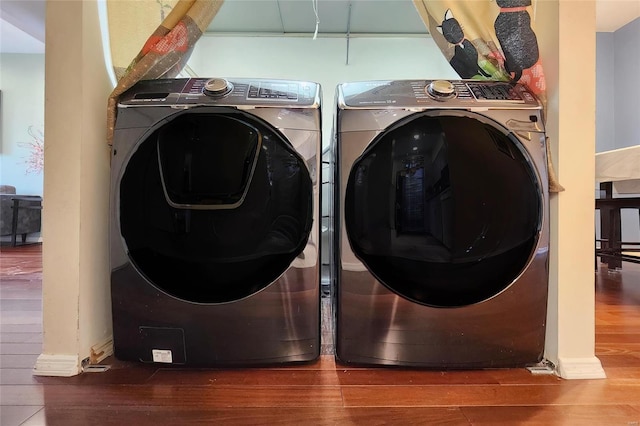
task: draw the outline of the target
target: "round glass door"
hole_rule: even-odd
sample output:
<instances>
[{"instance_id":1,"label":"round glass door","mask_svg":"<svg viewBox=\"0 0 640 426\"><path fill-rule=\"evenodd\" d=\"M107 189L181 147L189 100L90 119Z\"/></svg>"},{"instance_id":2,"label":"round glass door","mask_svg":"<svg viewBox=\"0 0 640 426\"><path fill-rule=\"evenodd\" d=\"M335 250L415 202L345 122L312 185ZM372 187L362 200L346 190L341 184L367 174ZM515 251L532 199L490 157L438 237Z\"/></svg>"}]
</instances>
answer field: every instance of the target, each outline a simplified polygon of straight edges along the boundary
<instances>
[{"instance_id":1,"label":"round glass door","mask_svg":"<svg viewBox=\"0 0 640 426\"><path fill-rule=\"evenodd\" d=\"M408 117L377 137L354 163L349 175L345 197L344 213L346 232L353 252L379 281L395 293L421 304L438 307L455 307L469 305L491 298L506 289L526 267L535 249L542 220L542 191L533 165L521 144L514 136L487 119L472 113L425 112Z\"/></svg>"},{"instance_id":2,"label":"round glass door","mask_svg":"<svg viewBox=\"0 0 640 426\"><path fill-rule=\"evenodd\" d=\"M179 115L156 130L140 144L130 158L119 184L119 209L120 231L133 265L158 289L177 298L198 303L222 303L240 299L260 291L278 278L305 248L311 229L313 214L312 182L305 162L280 133L250 114L232 111L222 113L191 110Z\"/></svg>"}]
</instances>

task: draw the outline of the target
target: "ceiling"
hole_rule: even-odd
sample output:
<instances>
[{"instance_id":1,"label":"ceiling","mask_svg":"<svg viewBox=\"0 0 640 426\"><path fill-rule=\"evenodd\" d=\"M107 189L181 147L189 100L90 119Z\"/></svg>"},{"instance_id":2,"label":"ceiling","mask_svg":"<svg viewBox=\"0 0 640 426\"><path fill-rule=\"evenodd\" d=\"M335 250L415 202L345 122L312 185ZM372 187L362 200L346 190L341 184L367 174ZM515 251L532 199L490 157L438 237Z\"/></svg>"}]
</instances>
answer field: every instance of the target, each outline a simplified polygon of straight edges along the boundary
<instances>
[{"instance_id":1,"label":"ceiling","mask_svg":"<svg viewBox=\"0 0 640 426\"><path fill-rule=\"evenodd\" d=\"M45 4L44 0L25 1L13 0L0 0L0 53L44 53L45 28L44 24L45 20Z\"/></svg>"},{"instance_id":2,"label":"ceiling","mask_svg":"<svg viewBox=\"0 0 640 426\"><path fill-rule=\"evenodd\" d=\"M323 35L336 34L426 34L426 29L415 9L412 0L316 0L318 17L318 32ZM208 28L208 32L217 33L232 33L313 34L316 27L316 19L313 0L226 0L216 17ZM44 41L45 0L1 0L0 5L0 53L44 53ZM596 0L596 30L604 32L612 32L640 16L640 0Z\"/></svg>"},{"instance_id":3,"label":"ceiling","mask_svg":"<svg viewBox=\"0 0 640 426\"><path fill-rule=\"evenodd\" d=\"M344 34L348 33L389 34L403 34L426 33L426 29L411 0L316 0L319 34ZM208 28L208 32L239 33L314 33L316 25L316 17L313 0L227 0ZM249 9L252 14L246 14Z\"/></svg>"},{"instance_id":4,"label":"ceiling","mask_svg":"<svg viewBox=\"0 0 640 426\"><path fill-rule=\"evenodd\" d=\"M599 32L613 32L640 16L640 1L636 0L596 0L596 30Z\"/></svg>"}]
</instances>

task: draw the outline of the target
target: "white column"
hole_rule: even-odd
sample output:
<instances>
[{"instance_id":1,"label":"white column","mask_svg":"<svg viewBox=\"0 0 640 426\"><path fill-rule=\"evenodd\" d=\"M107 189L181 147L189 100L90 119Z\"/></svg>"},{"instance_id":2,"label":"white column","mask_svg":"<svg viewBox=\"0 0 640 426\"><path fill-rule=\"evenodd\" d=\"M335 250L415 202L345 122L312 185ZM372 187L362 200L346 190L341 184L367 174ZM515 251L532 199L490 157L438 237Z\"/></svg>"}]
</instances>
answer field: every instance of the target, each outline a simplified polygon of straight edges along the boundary
<instances>
[{"instance_id":1,"label":"white column","mask_svg":"<svg viewBox=\"0 0 640 426\"><path fill-rule=\"evenodd\" d=\"M604 378L605 374L600 362L595 356L594 192L595 144L595 51L596 41L595 18L595 1L557 0L542 0L537 2L536 25L548 87L549 98L547 128L559 181L567 190L551 196L551 238L550 289L546 357L555 364L562 378Z\"/></svg>"},{"instance_id":2,"label":"white column","mask_svg":"<svg viewBox=\"0 0 640 426\"><path fill-rule=\"evenodd\" d=\"M76 1L48 0L46 13L45 72L45 157L43 225L43 350L34 369L34 375L70 376L80 373L82 361L93 354L94 360L110 352L111 328L108 255L108 234L109 151L106 141L106 106L111 87L104 62L96 0Z\"/></svg>"}]
</instances>

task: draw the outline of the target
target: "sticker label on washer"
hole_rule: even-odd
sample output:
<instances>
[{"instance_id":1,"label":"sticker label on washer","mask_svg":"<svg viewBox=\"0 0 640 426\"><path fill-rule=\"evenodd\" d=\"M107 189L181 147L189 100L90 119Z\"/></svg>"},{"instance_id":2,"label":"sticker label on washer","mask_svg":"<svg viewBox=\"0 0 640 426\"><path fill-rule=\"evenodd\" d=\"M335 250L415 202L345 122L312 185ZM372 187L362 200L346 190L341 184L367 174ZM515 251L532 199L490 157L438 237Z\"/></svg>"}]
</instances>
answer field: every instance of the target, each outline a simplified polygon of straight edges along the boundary
<instances>
[{"instance_id":1,"label":"sticker label on washer","mask_svg":"<svg viewBox=\"0 0 640 426\"><path fill-rule=\"evenodd\" d=\"M153 358L153 362L162 363L172 363L172 354L171 350L163 350L153 349L152 352Z\"/></svg>"}]
</instances>

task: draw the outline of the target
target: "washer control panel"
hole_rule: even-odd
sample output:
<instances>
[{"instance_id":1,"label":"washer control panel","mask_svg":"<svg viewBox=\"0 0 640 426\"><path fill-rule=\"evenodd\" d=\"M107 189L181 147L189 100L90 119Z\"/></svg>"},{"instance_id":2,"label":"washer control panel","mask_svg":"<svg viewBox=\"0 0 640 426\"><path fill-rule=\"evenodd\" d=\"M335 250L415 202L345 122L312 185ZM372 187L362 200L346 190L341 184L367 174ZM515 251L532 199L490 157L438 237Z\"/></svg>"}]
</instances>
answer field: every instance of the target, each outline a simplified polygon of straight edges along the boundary
<instances>
[{"instance_id":1,"label":"washer control panel","mask_svg":"<svg viewBox=\"0 0 640 426\"><path fill-rule=\"evenodd\" d=\"M481 105L487 108L495 108L524 107L541 108L541 103L525 85L506 82L466 80L396 80L394 81L377 81L346 83L340 85L338 91L339 102L343 108L359 108L378 107L382 106L404 108L420 107L439 108L464 108Z\"/></svg>"},{"instance_id":2,"label":"washer control panel","mask_svg":"<svg viewBox=\"0 0 640 426\"><path fill-rule=\"evenodd\" d=\"M316 107L320 102L320 86L316 83L305 81L262 79L191 78L185 79L165 79L140 81L121 96L119 104L123 107L158 105L176 106L187 105L269 106Z\"/></svg>"},{"instance_id":3,"label":"washer control panel","mask_svg":"<svg viewBox=\"0 0 640 426\"><path fill-rule=\"evenodd\" d=\"M466 86L472 94L475 99L479 101L508 101L523 102L526 100L522 90L509 83L494 82L490 84L483 83L467 82Z\"/></svg>"},{"instance_id":4,"label":"washer control panel","mask_svg":"<svg viewBox=\"0 0 640 426\"><path fill-rule=\"evenodd\" d=\"M299 88L298 84L284 82L280 83L268 82L255 82L250 84L248 90L248 98L253 99L269 99L290 100L297 101L299 96Z\"/></svg>"}]
</instances>

